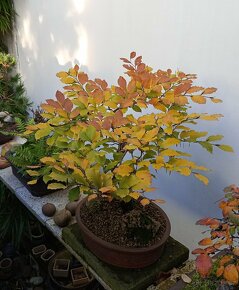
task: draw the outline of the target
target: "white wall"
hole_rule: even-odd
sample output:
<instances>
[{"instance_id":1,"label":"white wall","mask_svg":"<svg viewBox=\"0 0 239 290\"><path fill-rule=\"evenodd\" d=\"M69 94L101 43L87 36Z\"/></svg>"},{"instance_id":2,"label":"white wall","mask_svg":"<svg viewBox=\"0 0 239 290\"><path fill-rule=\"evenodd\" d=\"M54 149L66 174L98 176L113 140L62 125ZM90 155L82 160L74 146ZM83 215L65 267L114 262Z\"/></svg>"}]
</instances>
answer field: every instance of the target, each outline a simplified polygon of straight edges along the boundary
<instances>
[{"instance_id":1,"label":"white wall","mask_svg":"<svg viewBox=\"0 0 239 290\"><path fill-rule=\"evenodd\" d=\"M224 134L226 143L233 146L237 153L229 154L216 150L215 155L210 155L199 148L193 149L194 161L211 168L212 172L208 174L211 181L207 187L193 178L183 177L174 174L170 177L161 172L155 184L160 188L156 196L165 198L167 202L164 207L172 221L172 235L192 248L195 248L201 228L192 226L198 218L218 213L215 202L222 196L222 190L226 185L238 182L239 157L239 139L238 135L239 105L238 69L239 65L239 19L238 15L239 5L239 0L147 0L123 0L119 1L113 0L16 0L15 4L18 15L16 33L19 68L24 80L29 97L38 104L46 98L53 97L55 91L62 87L55 76L56 72L69 68L72 64L77 63L92 77L105 78L110 85L117 80L118 74L122 73L120 57L127 57L133 49L143 56L144 60L155 68L165 68L179 69L189 73L198 73L199 81L203 86L214 86L218 88L218 97L224 100L224 104L202 106L193 108L211 112L220 112L226 116L218 123L202 123L201 129L215 133Z\"/></svg>"}]
</instances>

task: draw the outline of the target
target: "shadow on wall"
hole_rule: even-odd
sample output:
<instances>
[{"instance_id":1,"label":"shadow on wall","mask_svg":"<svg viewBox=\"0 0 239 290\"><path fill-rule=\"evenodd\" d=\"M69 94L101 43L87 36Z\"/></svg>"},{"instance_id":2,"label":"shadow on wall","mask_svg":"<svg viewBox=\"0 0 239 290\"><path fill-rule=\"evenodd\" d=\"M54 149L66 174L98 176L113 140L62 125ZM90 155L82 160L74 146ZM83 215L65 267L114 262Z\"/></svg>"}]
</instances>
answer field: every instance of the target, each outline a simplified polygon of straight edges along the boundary
<instances>
[{"instance_id":1,"label":"shadow on wall","mask_svg":"<svg viewBox=\"0 0 239 290\"><path fill-rule=\"evenodd\" d=\"M82 14L86 8L86 0L74 0L70 1L62 0L59 2L65 2L65 5L59 5L58 0L46 1L33 1L25 0L20 3L15 3L18 15L17 22L17 48L19 56L19 63L20 69L29 96L37 105L47 98L54 96L56 90L61 87L55 75L59 70L67 70L75 64L79 65L81 69L87 72L88 52L88 39L87 32L83 23ZM36 80L46 79L45 83ZM43 74L47 75L42 78ZM62 7L66 8L63 11ZM57 9L59 7L62 9Z\"/></svg>"}]
</instances>

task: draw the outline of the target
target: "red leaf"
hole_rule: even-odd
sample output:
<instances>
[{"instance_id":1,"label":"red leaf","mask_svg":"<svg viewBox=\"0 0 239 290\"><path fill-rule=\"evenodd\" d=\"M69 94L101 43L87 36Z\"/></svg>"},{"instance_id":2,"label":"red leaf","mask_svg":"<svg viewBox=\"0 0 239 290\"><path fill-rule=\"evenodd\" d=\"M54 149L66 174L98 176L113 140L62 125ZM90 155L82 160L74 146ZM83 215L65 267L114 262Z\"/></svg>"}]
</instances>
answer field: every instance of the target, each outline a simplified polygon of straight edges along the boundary
<instances>
[{"instance_id":1,"label":"red leaf","mask_svg":"<svg viewBox=\"0 0 239 290\"><path fill-rule=\"evenodd\" d=\"M78 79L81 84L84 85L88 80L88 75L84 73L79 73L78 75Z\"/></svg>"},{"instance_id":2,"label":"red leaf","mask_svg":"<svg viewBox=\"0 0 239 290\"><path fill-rule=\"evenodd\" d=\"M58 101L62 106L65 100L65 97L63 93L58 90L56 92L56 97Z\"/></svg>"},{"instance_id":3,"label":"red leaf","mask_svg":"<svg viewBox=\"0 0 239 290\"><path fill-rule=\"evenodd\" d=\"M79 70L79 66L77 64L74 66L74 70L77 71Z\"/></svg>"},{"instance_id":4,"label":"red leaf","mask_svg":"<svg viewBox=\"0 0 239 290\"><path fill-rule=\"evenodd\" d=\"M73 107L73 103L69 100L71 99L66 99L63 106L68 113L70 113Z\"/></svg>"},{"instance_id":5,"label":"red leaf","mask_svg":"<svg viewBox=\"0 0 239 290\"><path fill-rule=\"evenodd\" d=\"M128 59L124 58L119 58L125 63L131 63Z\"/></svg>"},{"instance_id":6,"label":"red leaf","mask_svg":"<svg viewBox=\"0 0 239 290\"><path fill-rule=\"evenodd\" d=\"M121 88L125 90L126 88L126 84L127 84L125 79L121 76L118 78L118 83Z\"/></svg>"},{"instance_id":7,"label":"red leaf","mask_svg":"<svg viewBox=\"0 0 239 290\"><path fill-rule=\"evenodd\" d=\"M130 53L130 59L134 58L136 55L136 51L135 53L134 51Z\"/></svg>"},{"instance_id":8,"label":"red leaf","mask_svg":"<svg viewBox=\"0 0 239 290\"><path fill-rule=\"evenodd\" d=\"M47 103L55 108L61 108L60 104L57 102L51 99L47 99L46 101Z\"/></svg>"},{"instance_id":9,"label":"red leaf","mask_svg":"<svg viewBox=\"0 0 239 290\"><path fill-rule=\"evenodd\" d=\"M196 225L204 225L206 226L211 225L215 225L219 224L219 221L217 219L211 218L205 218L198 220L196 223Z\"/></svg>"},{"instance_id":10,"label":"red leaf","mask_svg":"<svg viewBox=\"0 0 239 290\"><path fill-rule=\"evenodd\" d=\"M139 65L142 61L142 56L138 56L135 60L135 65Z\"/></svg>"},{"instance_id":11,"label":"red leaf","mask_svg":"<svg viewBox=\"0 0 239 290\"><path fill-rule=\"evenodd\" d=\"M189 83L184 83L180 85L177 87L176 87L174 91L175 95L178 95L182 93L187 91L191 86L191 84Z\"/></svg>"},{"instance_id":12,"label":"red leaf","mask_svg":"<svg viewBox=\"0 0 239 290\"><path fill-rule=\"evenodd\" d=\"M207 255L205 254L200 254L196 259L196 269L199 274L204 278L208 276L212 268L212 262L211 258Z\"/></svg>"},{"instance_id":13,"label":"red leaf","mask_svg":"<svg viewBox=\"0 0 239 290\"><path fill-rule=\"evenodd\" d=\"M133 66L124 64L123 67L127 69L128 70L134 70Z\"/></svg>"}]
</instances>

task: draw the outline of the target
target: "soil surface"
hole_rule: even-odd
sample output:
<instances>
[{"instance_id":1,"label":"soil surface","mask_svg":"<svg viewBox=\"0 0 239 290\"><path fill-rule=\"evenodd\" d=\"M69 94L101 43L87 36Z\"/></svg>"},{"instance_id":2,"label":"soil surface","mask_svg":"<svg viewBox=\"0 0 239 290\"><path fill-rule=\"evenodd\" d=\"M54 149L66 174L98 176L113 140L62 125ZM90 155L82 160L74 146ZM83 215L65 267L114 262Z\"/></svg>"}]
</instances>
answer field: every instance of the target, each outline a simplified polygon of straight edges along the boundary
<instances>
[{"instance_id":1,"label":"soil surface","mask_svg":"<svg viewBox=\"0 0 239 290\"><path fill-rule=\"evenodd\" d=\"M104 199L97 199L84 204L81 209L80 214L82 221L87 228L103 240L122 246L129 247L146 247L154 244L162 238L166 228L166 220L162 215L158 207L152 204L146 205L144 208L138 201L133 201L126 203L116 200L109 202Z\"/></svg>"}]
</instances>

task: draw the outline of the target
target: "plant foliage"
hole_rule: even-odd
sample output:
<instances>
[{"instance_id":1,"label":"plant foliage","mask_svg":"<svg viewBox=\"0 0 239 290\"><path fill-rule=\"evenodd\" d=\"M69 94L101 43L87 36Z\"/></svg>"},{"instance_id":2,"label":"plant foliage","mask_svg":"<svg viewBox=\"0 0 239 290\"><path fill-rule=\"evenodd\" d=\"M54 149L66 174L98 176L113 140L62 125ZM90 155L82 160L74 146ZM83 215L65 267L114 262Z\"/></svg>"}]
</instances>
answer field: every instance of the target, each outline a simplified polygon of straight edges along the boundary
<instances>
[{"instance_id":1,"label":"plant foliage","mask_svg":"<svg viewBox=\"0 0 239 290\"><path fill-rule=\"evenodd\" d=\"M55 181L53 189L58 189L59 182L67 179L70 184L75 186L74 192L89 194L89 199L93 199L100 195L109 199L116 198L126 202L144 196L145 192L152 191L151 185L153 176L152 169L158 170L164 169L168 172L176 172L185 176L192 175L204 183L208 184L208 179L200 172L208 169L189 160L190 154L186 152L184 144L197 144L211 153L216 148L226 151L233 151L231 147L218 142L224 137L220 135L208 136L207 131L198 131L192 128L200 121L216 121L222 118L222 114L193 113L189 112L190 103L203 104L208 102L217 103L222 101L212 96L216 89L193 86L197 75L180 72L173 73L170 69L166 71L160 70L153 71L151 67L142 62L142 57L132 52L129 59L121 58L127 77L119 76L118 84L110 87L105 80L98 79L92 80L76 65L68 71L60 71L57 75L64 85L64 93L57 91L55 100L49 99L41 106L44 111L42 115L47 121L27 128L26 135L34 133L36 141L47 137L47 144L60 150L59 154L41 159L42 164L51 169L51 174L44 178ZM141 203L146 206L150 201L146 198L142 198ZM30 174L37 178L39 173L36 169Z\"/></svg>"},{"instance_id":2,"label":"plant foliage","mask_svg":"<svg viewBox=\"0 0 239 290\"><path fill-rule=\"evenodd\" d=\"M25 208L9 190L4 186L2 182L0 182L0 240L6 242L11 242L17 248L19 248L22 241L23 236L28 233L29 227L29 212Z\"/></svg>"},{"instance_id":3,"label":"plant foliage","mask_svg":"<svg viewBox=\"0 0 239 290\"><path fill-rule=\"evenodd\" d=\"M239 188L234 185L232 185L224 189L226 193L224 199L220 201L219 206L222 211L222 218L204 218L198 221L197 224L209 227L209 231L210 235L199 242L200 248L195 249L192 253L198 255L196 261L196 267L199 274L204 278L209 276L214 266L217 269L214 272L214 276L220 279L222 283L226 283L234 285L239 285ZM211 257L217 253L220 253L219 258L214 262Z\"/></svg>"},{"instance_id":4,"label":"plant foliage","mask_svg":"<svg viewBox=\"0 0 239 290\"><path fill-rule=\"evenodd\" d=\"M27 116L27 111L30 105L31 105L28 99L25 94L25 90L19 74L11 74L16 62L15 58L11 55L0 52L0 105L1 111L7 111L13 115L14 117L18 117L25 120Z\"/></svg>"}]
</instances>

